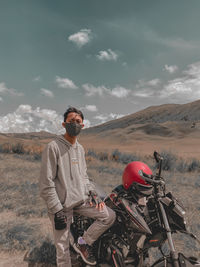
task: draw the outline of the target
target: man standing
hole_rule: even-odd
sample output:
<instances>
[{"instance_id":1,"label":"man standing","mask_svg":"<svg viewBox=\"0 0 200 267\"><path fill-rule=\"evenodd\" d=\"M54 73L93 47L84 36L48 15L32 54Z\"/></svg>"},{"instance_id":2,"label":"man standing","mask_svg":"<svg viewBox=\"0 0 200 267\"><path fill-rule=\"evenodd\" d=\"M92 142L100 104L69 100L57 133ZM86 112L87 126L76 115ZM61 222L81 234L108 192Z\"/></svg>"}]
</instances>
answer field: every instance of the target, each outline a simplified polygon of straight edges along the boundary
<instances>
[{"instance_id":1,"label":"man standing","mask_svg":"<svg viewBox=\"0 0 200 267\"><path fill-rule=\"evenodd\" d=\"M96 264L92 249L92 245L95 240L115 222L115 212L105 205L98 196L92 183L91 184L87 175L87 169L85 159L85 153L83 147L77 142L77 137L84 125L83 123L84 117L81 111L75 108L71 107L66 110L64 117L64 121L62 125L66 130L65 135L59 135L52 141L48 143L42 154L42 160L39 184L40 188L40 195L46 202L48 210L48 215L52 223L54 239L56 248L57 262L57 267L71 267L71 262L69 248L69 238L70 226L74 212L95 219L94 223L85 231L82 237L79 237L77 242L73 248L80 254L82 258L87 264L92 265Z\"/></svg>"}]
</instances>

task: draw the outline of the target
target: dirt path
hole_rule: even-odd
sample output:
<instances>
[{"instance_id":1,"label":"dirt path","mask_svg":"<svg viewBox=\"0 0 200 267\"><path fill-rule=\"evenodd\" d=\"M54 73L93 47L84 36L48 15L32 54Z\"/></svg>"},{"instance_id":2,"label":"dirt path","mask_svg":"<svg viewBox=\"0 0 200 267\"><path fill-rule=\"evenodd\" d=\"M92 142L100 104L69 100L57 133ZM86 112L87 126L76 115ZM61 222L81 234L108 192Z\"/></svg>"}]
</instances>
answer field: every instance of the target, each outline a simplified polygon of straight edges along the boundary
<instances>
[{"instance_id":1,"label":"dirt path","mask_svg":"<svg viewBox=\"0 0 200 267\"><path fill-rule=\"evenodd\" d=\"M0 253L0 267L27 267L28 265L28 263L23 261L23 260L25 253L25 252L21 253Z\"/></svg>"}]
</instances>

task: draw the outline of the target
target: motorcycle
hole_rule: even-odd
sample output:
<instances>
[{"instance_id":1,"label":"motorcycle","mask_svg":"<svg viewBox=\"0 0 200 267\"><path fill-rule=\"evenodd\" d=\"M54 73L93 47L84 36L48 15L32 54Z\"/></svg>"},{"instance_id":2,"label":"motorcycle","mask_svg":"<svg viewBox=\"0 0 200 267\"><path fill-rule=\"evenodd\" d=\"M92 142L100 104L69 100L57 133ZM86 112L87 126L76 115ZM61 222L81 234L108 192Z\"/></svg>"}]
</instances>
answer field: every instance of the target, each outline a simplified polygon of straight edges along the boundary
<instances>
[{"instance_id":1,"label":"motorcycle","mask_svg":"<svg viewBox=\"0 0 200 267\"><path fill-rule=\"evenodd\" d=\"M194 257L187 257L182 253L176 251L172 235L178 232L186 234L193 238L200 243L196 236L187 230L186 222L184 217L185 211L183 207L177 199L173 196L171 192L166 193L165 180L161 175L163 158L155 150L154 157L157 163L157 171L155 175L150 175L140 170L139 174L144 181L151 185L153 189L151 194L147 197L142 197L138 198L138 193L135 189L134 184L126 190L123 185L119 185L113 189L107 197L97 184L96 189L106 205L115 211L116 215L116 219L113 225L105 232L99 238L93 245L98 267L106 266L123 267L131 266L135 267L188 267L193 266L200 267L200 261ZM71 227L70 247L72 264L73 267L78 267L89 266L84 263L79 255L73 249L73 244L93 222L95 220L79 215L75 215ZM152 248L158 248L162 256L150 266L149 262L149 250ZM169 253L165 254L163 248L167 242Z\"/></svg>"}]
</instances>

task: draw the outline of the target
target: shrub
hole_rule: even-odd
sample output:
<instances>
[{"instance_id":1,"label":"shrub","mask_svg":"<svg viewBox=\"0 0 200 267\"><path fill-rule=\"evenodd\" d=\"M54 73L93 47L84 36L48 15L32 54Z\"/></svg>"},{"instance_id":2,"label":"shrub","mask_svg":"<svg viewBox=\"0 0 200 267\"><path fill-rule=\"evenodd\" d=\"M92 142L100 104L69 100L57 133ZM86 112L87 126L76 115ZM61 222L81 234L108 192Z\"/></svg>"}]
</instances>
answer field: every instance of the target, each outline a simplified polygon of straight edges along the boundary
<instances>
[{"instance_id":1,"label":"shrub","mask_svg":"<svg viewBox=\"0 0 200 267\"><path fill-rule=\"evenodd\" d=\"M160 153L163 158L162 165L162 169L167 171L171 171L174 170L176 163L177 157L173 154L171 152L163 151Z\"/></svg>"},{"instance_id":2,"label":"shrub","mask_svg":"<svg viewBox=\"0 0 200 267\"><path fill-rule=\"evenodd\" d=\"M22 143L18 143L14 145L12 145L12 152L18 154L24 154L25 152L24 145Z\"/></svg>"},{"instance_id":3,"label":"shrub","mask_svg":"<svg viewBox=\"0 0 200 267\"><path fill-rule=\"evenodd\" d=\"M125 164L127 164L133 161L135 161L139 160L139 157L133 154L130 154L122 153L117 149L113 151L111 155L111 159L118 162Z\"/></svg>"},{"instance_id":4,"label":"shrub","mask_svg":"<svg viewBox=\"0 0 200 267\"><path fill-rule=\"evenodd\" d=\"M4 143L6 144L1 144L0 147L0 153L11 153L12 151L11 145L8 143Z\"/></svg>"},{"instance_id":5,"label":"shrub","mask_svg":"<svg viewBox=\"0 0 200 267\"><path fill-rule=\"evenodd\" d=\"M176 167L176 170L180 172L184 172L188 171L188 163L185 161L181 159L178 163Z\"/></svg>"},{"instance_id":6,"label":"shrub","mask_svg":"<svg viewBox=\"0 0 200 267\"><path fill-rule=\"evenodd\" d=\"M188 164L188 168L187 168L189 172L196 171L196 170L200 170L200 161L196 160L197 159L192 159L192 161Z\"/></svg>"},{"instance_id":7,"label":"shrub","mask_svg":"<svg viewBox=\"0 0 200 267\"><path fill-rule=\"evenodd\" d=\"M26 247L32 247L36 245L36 240L37 242L38 236L35 234L37 233L37 229L35 225L31 224L27 225L26 226L25 221L20 221L16 222L14 221L5 224L1 224L0 229L0 245L3 246L3 250L8 250L6 251L15 250L24 250L28 248Z\"/></svg>"},{"instance_id":8,"label":"shrub","mask_svg":"<svg viewBox=\"0 0 200 267\"><path fill-rule=\"evenodd\" d=\"M39 161L41 160L41 153L34 153L33 155L33 159Z\"/></svg>"},{"instance_id":9,"label":"shrub","mask_svg":"<svg viewBox=\"0 0 200 267\"><path fill-rule=\"evenodd\" d=\"M99 173L108 173L110 174L117 175L121 176L123 171L122 169L116 168L112 168L108 166L106 166L102 165L95 168L97 169Z\"/></svg>"},{"instance_id":10,"label":"shrub","mask_svg":"<svg viewBox=\"0 0 200 267\"><path fill-rule=\"evenodd\" d=\"M87 151L87 156L93 157L94 158L98 158L98 156L96 152L94 150L90 149Z\"/></svg>"},{"instance_id":11,"label":"shrub","mask_svg":"<svg viewBox=\"0 0 200 267\"><path fill-rule=\"evenodd\" d=\"M109 156L107 152L100 152L98 155L99 160L104 161L109 159Z\"/></svg>"},{"instance_id":12,"label":"shrub","mask_svg":"<svg viewBox=\"0 0 200 267\"><path fill-rule=\"evenodd\" d=\"M54 245L50 239L48 238L46 238L39 247L36 247L31 250L28 256L28 259L26 259L27 261L37 263L48 263L54 265L56 265L56 249Z\"/></svg>"}]
</instances>

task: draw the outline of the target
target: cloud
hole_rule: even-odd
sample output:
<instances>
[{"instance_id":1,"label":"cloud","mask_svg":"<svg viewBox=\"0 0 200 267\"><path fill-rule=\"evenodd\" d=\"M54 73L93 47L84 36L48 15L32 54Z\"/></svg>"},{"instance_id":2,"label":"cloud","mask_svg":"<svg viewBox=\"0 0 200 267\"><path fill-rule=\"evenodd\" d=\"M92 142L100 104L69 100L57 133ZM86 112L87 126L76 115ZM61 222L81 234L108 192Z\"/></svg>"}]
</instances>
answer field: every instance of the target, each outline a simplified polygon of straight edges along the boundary
<instances>
[{"instance_id":1,"label":"cloud","mask_svg":"<svg viewBox=\"0 0 200 267\"><path fill-rule=\"evenodd\" d=\"M160 79L156 78L156 79L151 80L146 83L147 86L157 86L161 83Z\"/></svg>"},{"instance_id":2,"label":"cloud","mask_svg":"<svg viewBox=\"0 0 200 267\"><path fill-rule=\"evenodd\" d=\"M123 62L122 65L124 67L126 67L128 65L127 62Z\"/></svg>"},{"instance_id":3,"label":"cloud","mask_svg":"<svg viewBox=\"0 0 200 267\"><path fill-rule=\"evenodd\" d=\"M109 114L101 114L94 116L94 119L96 119L100 121L101 122L96 124L99 124L104 123L111 120L120 118L126 115L122 114L117 114L111 113Z\"/></svg>"},{"instance_id":4,"label":"cloud","mask_svg":"<svg viewBox=\"0 0 200 267\"><path fill-rule=\"evenodd\" d=\"M149 97L155 96L155 95L158 91L158 86L162 85L161 84L161 80L157 78L147 81L143 80L139 80L135 87L136 87L137 90L132 92L132 95L135 96L144 98Z\"/></svg>"},{"instance_id":5,"label":"cloud","mask_svg":"<svg viewBox=\"0 0 200 267\"><path fill-rule=\"evenodd\" d=\"M119 86L116 86L118 87L113 88L110 93L112 95L118 98L123 98L128 96L130 92L131 91L123 87Z\"/></svg>"},{"instance_id":6,"label":"cloud","mask_svg":"<svg viewBox=\"0 0 200 267\"><path fill-rule=\"evenodd\" d=\"M54 96L53 92L47 89L43 88L40 89L42 95L52 98L54 97Z\"/></svg>"},{"instance_id":7,"label":"cloud","mask_svg":"<svg viewBox=\"0 0 200 267\"><path fill-rule=\"evenodd\" d=\"M156 79L149 81L139 80L135 87L136 87L136 90L132 92L133 96L145 98L151 97L160 101L171 102L182 103L186 101L192 101L196 100L200 98L200 61L192 64L188 65L187 69L183 71L181 76L174 79L170 80L165 83L158 79Z\"/></svg>"},{"instance_id":8,"label":"cloud","mask_svg":"<svg viewBox=\"0 0 200 267\"><path fill-rule=\"evenodd\" d=\"M84 109L89 111L94 112L98 111L97 107L94 105L86 105L84 108Z\"/></svg>"},{"instance_id":9,"label":"cloud","mask_svg":"<svg viewBox=\"0 0 200 267\"><path fill-rule=\"evenodd\" d=\"M87 96L92 96L96 95L103 96L104 93L108 93L110 91L104 86L100 86L96 87L91 84L83 84L82 86L85 91Z\"/></svg>"},{"instance_id":10,"label":"cloud","mask_svg":"<svg viewBox=\"0 0 200 267\"><path fill-rule=\"evenodd\" d=\"M58 87L63 88L76 89L78 88L74 83L73 81L67 78L62 78L58 76L56 76L56 82L58 86Z\"/></svg>"},{"instance_id":11,"label":"cloud","mask_svg":"<svg viewBox=\"0 0 200 267\"><path fill-rule=\"evenodd\" d=\"M161 80L157 78L147 81L143 80L139 80L137 84L136 83L136 88L152 87L155 87L161 84Z\"/></svg>"},{"instance_id":12,"label":"cloud","mask_svg":"<svg viewBox=\"0 0 200 267\"><path fill-rule=\"evenodd\" d=\"M90 42L92 38L91 30L89 29L82 29L78 32L73 34L68 37L68 40L74 43L80 48Z\"/></svg>"},{"instance_id":13,"label":"cloud","mask_svg":"<svg viewBox=\"0 0 200 267\"><path fill-rule=\"evenodd\" d=\"M34 78L33 81L37 81L36 82L41 80L41 78L42 77L38 76Z\"/></svg>"},{"instance_id":14,"label":"cloud","mask_svg":"<svg viewBox=\"0 0 200 267\"><path fill-rule=\"evenodd\" d=\"M151 88L146 89L144 88L143 90L143 88L139 90L132 93L134 94L131 95L144 98L149 97L155 96L154 95L154 90L150 89Z\"/></svg>"},{"instance_id":15,"label":"cloud","mask_svg":"<svg viewBox=\"0 0 200 267\"><path fill-rule=\"evenodd\" d=\"M196 62L188 66L188 69L184 71L182 77L179 77L168 82L161 91L160 97L163 98L171 97L171 98L179 100L194 100L200 98L200 62Z\"/></svg>"},{"instance_id":16,"label":"cloud","mask_svg":"<svg viewBox=\"0 0 200 267\"><path fill-rule=\"evenodd\" d=\"M65 131L63 127L62 126L63 116L59 114L54 110L48 109L42 109L38 106L35 110L29 105L20 105L16 110L16 111L12 113L8 113L8 114L4 116L0 116L0 132L9 132L13 133L28 132L34 132L45 131L57 134L63 134ZM89 127L90 125L90 121L88 120L84 120L85 128Z\"/></svg>"},{"instance_id":17,"label":"cloud","mask_svg":"<svg viewBox=\"0 0 200 267\"><path fill-rule=\"evenodd\" d=\"M179 68L175 65L169 65L171 66L165 65L164 67L164 71L165 70L171 74L175 73L178 69Z\"/></svg>"},{"instance_id":18,"label":"cloud","mask_svg":"<svg viewBox=\"0 0 200 267\"><path fill-rule=\"evenodd\" d=\"M1 96L0 98L0 102L3 102L3 98Z\"/></svg>"},{"instance_id":19,"label":"cloud","mask_svg":"<svg viewBox=\"0 0 200 267\"><path fill-rule=\"evenodd\" d=\"M128 96L130 92L130 90L120 86L117 86L112 89L107 88L104 86L99 86L95 87L94 85L90 84L83 84L82 86L85 91L87 96L94 96L96 95L103 96L107 94L108 95L114 96L118 98L123 98Z\"/></svg>"},{"instance_id":20,"label":"cloud","mask_svg":"<svg viewBox=\"0 0 200 267\"><path fill-rule=\"evenodd\" d=\"M178 49L185 50L199 49L199 44L191 41L188 41L178 37L179 38L166 38L159 36L156 32L149 28L147 30L141 33L143 38L148 41L162 45L172 48Z\"/></svg>"},{"instance_id":21,"label":"cloud","mask_svg":"<svg viewBox=\"0 0 200 267\"><path fill-rule=\"evenodd\" d=\"M106 50L108 51L99 51L99 54L97 56L98 59L102 61L117 61L118 57L118 54L110 49Z\"/></svg>"},{"instance_id":22,"label":"cloud","mask_svg":"<svg viewBox=\"0 0 200 267\"><path fill-rule=\"evenodd\" d=\"M11 88L7 88L5 83L3 82L1 82L0 85L0 95L1 93L4 94L8 94L14 96L23 96L24 94L20 92L16 91L16 89Z\"/></svg>"}]
</instances>

